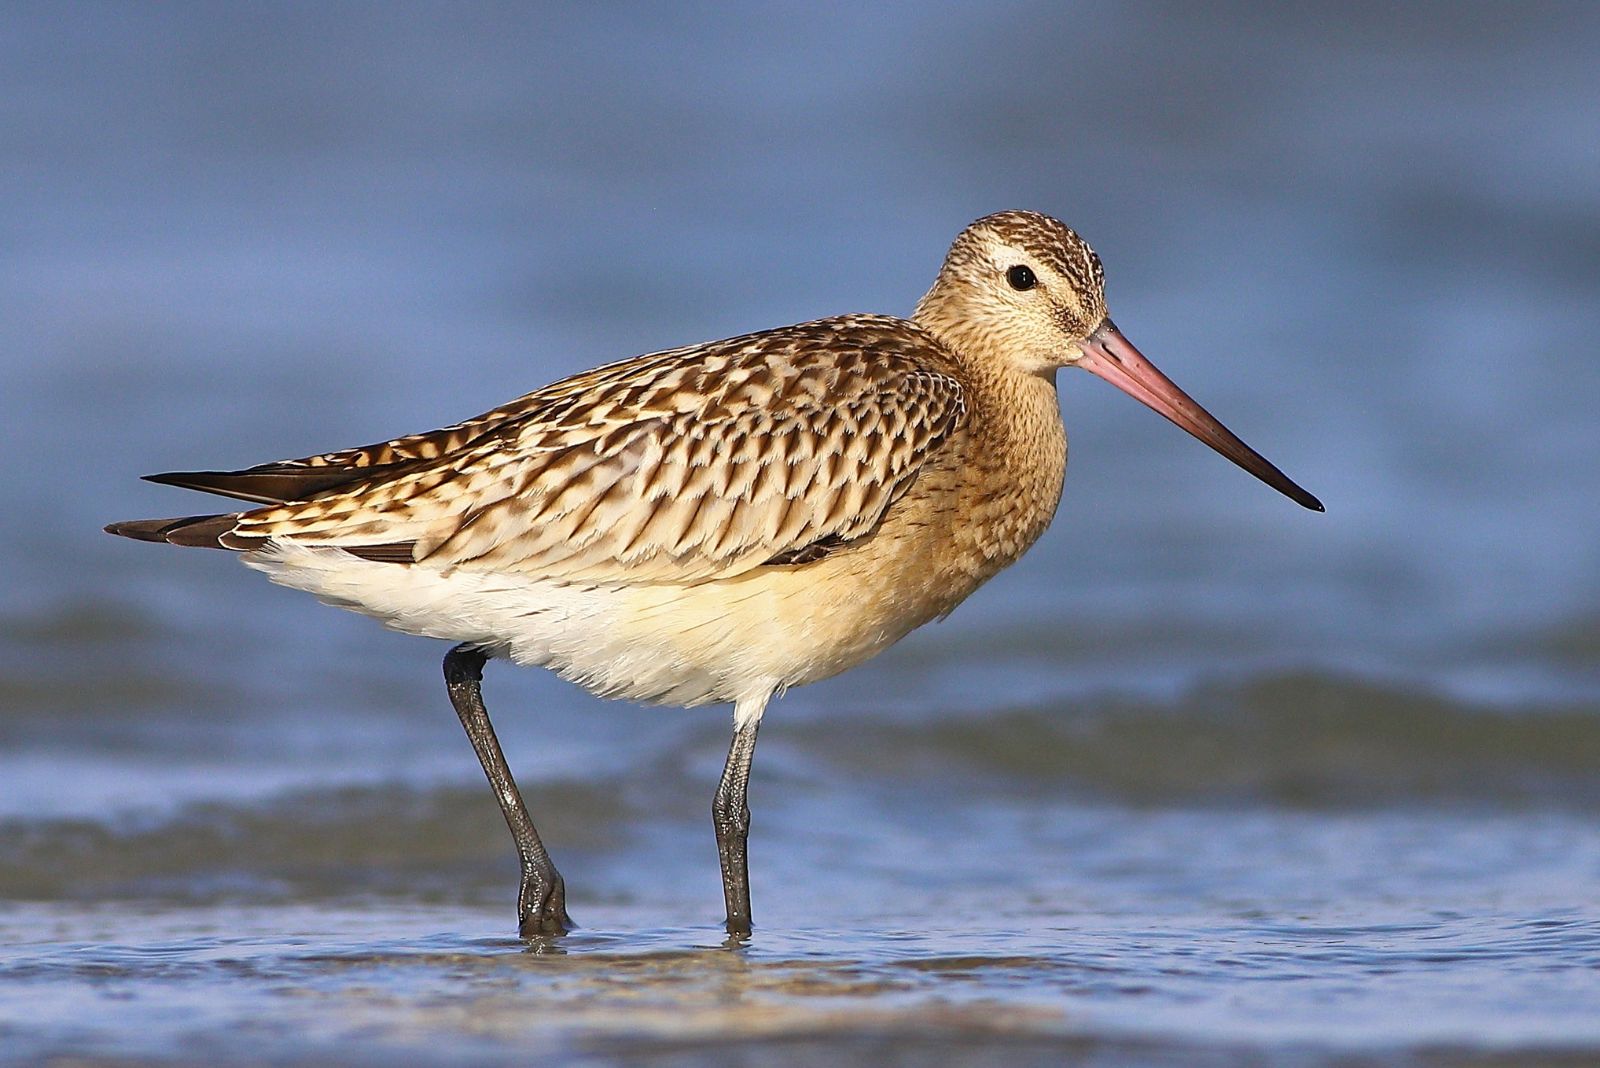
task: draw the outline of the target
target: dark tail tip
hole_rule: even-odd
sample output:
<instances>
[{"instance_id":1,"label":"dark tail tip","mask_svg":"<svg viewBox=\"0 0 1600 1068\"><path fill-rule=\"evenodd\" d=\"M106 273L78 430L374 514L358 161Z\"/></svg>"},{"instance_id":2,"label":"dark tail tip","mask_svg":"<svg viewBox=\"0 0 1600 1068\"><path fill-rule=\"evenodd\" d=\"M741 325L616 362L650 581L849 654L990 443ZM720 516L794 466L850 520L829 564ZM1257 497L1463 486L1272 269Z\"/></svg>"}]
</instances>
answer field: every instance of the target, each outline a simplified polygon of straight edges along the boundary
<instances>
[{"instance_id":1,"label":"dark tail tip","mask_svg":"<svg viewBox=\"0 0 1600 1068\"><path fill-rule=\"evenodd\" d=\"M108 533L141 541L201 547L228 548L220 540L222 535L231 531L237 520L237 514L223 514L174 518L125 521L109 524L103 529Z\"/></svg>"},{"instance_id":2,"label":"dark tail tip","mask_svg":"<svg viewBox=\"0 0 1600 1068\"><path fill-rule=\"evenodd\" d=\"M166 536L169 531L188 520L182 519L152 519L117 522L107 525L104 529L106 533L142 541L161 543L167 540Z\"/></svg>"}]
</instances>

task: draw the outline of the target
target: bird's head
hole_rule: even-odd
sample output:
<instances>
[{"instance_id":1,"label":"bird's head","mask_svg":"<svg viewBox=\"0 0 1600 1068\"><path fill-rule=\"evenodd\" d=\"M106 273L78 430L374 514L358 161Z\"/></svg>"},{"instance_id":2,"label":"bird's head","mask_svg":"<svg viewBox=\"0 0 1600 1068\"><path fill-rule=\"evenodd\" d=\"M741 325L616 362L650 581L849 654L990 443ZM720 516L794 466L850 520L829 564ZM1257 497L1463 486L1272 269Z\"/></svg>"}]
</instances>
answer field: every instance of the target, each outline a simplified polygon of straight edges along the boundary
<instances>
[{"instance_id":1,"label":"bird's head","mask_svg":"<svg viewBox=\"0 0 1600 1068\"><path fill-rule=\"evenodd\" d=\"M1080 345L1105 318L1104 275L1098 256L1074 231L1051 217L1032 212L1010 211L984 217L971 224L957 237L932 288L917 306L916 320L966 354L992 354L1029 373L1049 374L1077 359Z\"/></svg>"},{"instance_id":2,"label":"bird's head","mask_svg":"<svg viewBox=\"0 0 1600 1068\"><path fill-rule=\"evenodd\" d=\"M1239 439L1155 367L1118 330L1106 311L1103 269L1098 256L1077 233L1054 218L1034 212L1006 211L980 218L956 237L935 283L916 308L915 321L968 359L996 361L1013 371L1048 377L1061 367L1079 366L1113 384L1186 430L1252 474L1307 508L1323 511L1321 503Z\"/></svg>"}]
</instances>

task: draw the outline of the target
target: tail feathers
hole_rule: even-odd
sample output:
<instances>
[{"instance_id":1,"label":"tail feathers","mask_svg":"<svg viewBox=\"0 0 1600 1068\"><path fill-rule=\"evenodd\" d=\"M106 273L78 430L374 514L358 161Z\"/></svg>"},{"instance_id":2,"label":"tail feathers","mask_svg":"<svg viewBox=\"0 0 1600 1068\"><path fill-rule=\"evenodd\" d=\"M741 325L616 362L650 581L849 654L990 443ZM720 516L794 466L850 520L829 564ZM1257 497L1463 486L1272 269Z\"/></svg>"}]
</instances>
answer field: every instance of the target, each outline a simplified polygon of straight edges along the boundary
<instances>
[{"instance_id":1,"label":"tail feathers","mask_svg":"<svg viewBox=\"0 0 1600 1068\"><path fill-rule=\"evenodd\" d=\"M143 476L146 481L217 494L256 503L271 504L308 499L326 491L381 474L401 465L395 464L371 466L362 468L316 467L276 462L240 471L172 472Z\"/></svg>"},{"instance_id":2,"label":"tail feathers","mask_svg":"<svg viewBox=\"0 0 1600 1068\"><path fill-rule=\"evenodd\" d=\"M183 546L245 551L262 548L269 543L263 535L234 533L243 513L222 514L160 519L137 520L114 523L103 528L107 533L142 541ZM413 541L365 545L360 544L332 546L360 558L376 562L398 564L416 563Z\"/></svg>"},{"instance_id":3,"label":"tail feathers","mask_svg":"<svg viewBox=\"0 0 1600 1068\"><path fill-rule=\"evenodd\" d=\"M234 549L247 547L229 536L238 522L239 513L159 519L135 520L110 524L104 528L107 533L143 541L195 547Z\"/></svg>"}]
</instances>

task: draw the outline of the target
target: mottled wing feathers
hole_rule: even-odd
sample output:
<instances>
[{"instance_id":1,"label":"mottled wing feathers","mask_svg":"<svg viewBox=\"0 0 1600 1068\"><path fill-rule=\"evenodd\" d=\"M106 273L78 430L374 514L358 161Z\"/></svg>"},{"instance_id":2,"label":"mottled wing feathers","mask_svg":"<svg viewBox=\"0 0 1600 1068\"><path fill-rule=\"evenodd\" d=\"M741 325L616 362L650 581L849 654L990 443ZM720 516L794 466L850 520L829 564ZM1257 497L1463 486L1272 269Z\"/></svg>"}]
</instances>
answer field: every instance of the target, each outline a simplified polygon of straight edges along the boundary
<instances>
[{"instance_id":1,"label":"mottled wing feathers","mask_svg":"<svg viewBox=\"0 0 1600 1068\"><path fill-rule=\"evenodd\" d=\"M368 467L355 480L311 499L245 513L221 542L232 548L256 548L270 538L337 546L370 558L491 569L573 581L693 581L731 575L765 563L803 562L816 545L842 545L869 532L964 417L962 391L945 354L930 337L905 320L854 315L636 358L559 382L461 427L299 462L306 466Z\"/></svg>"},{"instance_id":2,"label":"mottled wing feathers","mask_svg":"<svg viewBox=\"0 0 1600 1068\"><path fill-rule=\"evenodd\" d=\"M338 488L400 474L408 465L449 456L537 406L540 394L535 393L457 425L365 446L296 459L276 461L237 471L173 472L144 476L147 481L202 491L256 503L271 504L308 500Z\"/></svg>"}]
</instances>

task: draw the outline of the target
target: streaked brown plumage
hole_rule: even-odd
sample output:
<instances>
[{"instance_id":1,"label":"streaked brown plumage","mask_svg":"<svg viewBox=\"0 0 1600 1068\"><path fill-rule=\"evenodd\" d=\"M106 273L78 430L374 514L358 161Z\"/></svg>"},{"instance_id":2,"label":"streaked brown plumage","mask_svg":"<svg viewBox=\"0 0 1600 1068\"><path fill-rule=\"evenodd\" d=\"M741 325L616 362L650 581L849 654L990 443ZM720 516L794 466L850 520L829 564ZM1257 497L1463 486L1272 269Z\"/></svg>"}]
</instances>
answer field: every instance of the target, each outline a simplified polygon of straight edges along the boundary
<instances>
[{"instance_id":1,"label":"streaked brown plumage","mask_svg":"<svg viewBox=\"0 0 1600 1068\"><path fill-rule=\"evenodd\" d=\"M962 421L962 389L951 373L917 359L921 337L900 320L861 316L831 320L640 358L551 386L465 428L398 447L438 453L293 503L248 512L217 539L227 548L248 549L274 537L342 547L363 556L366 545L385 545L386 558L515 572L572 582L694 581L731 576L829 540L844 545L871 530L909 485L925 455L939 446ZM320 457L303 462L309 471L352 460ZM361 455L395 456L394 442Z\"/></svg>"},{"instance_id":2,"label":"streaked brown plumage","mask_svg":"<svg viewBox=\"0 0 1600 1068\"><path fill-rule=\"evenodd\" d=\"M446 661L451 693L517 838L524 871L519 917L525 935L558 933L567 926L563 888L518 798L478 697L477 673L486 654L547 666L601 694L674 703L735 702L736 736L715 808L730 932L748 932L744 786L759 718L773 693L848 669L955 605L1026 550L1050 522L1060 496L1067 449L1053 382L1057 368L1078 364L1106 377L1309 508L1321 505L1214 421L1129 346L1106 318L1100 260L1076 234L1049 216L1010 211L979 220L961 234L912 320L854 314L637 357L562 380L471 420L429 433L245 470L154 475L153 480L262 504L233 514L115 524L107 530L135 538L237 550L276 581L380 618L395 628L462 642Z\"/></svg>"}]
</instances>

